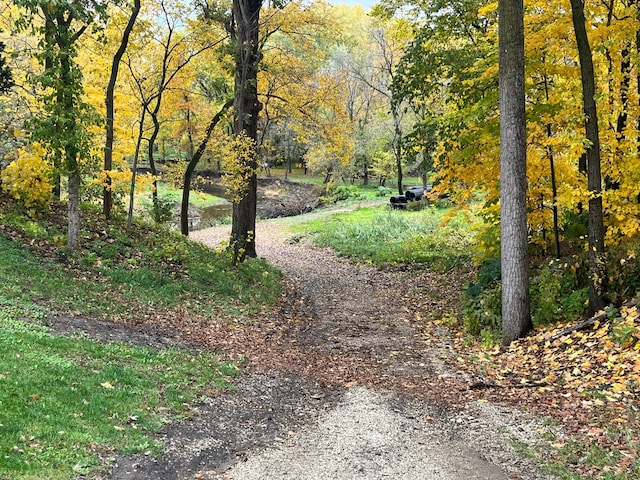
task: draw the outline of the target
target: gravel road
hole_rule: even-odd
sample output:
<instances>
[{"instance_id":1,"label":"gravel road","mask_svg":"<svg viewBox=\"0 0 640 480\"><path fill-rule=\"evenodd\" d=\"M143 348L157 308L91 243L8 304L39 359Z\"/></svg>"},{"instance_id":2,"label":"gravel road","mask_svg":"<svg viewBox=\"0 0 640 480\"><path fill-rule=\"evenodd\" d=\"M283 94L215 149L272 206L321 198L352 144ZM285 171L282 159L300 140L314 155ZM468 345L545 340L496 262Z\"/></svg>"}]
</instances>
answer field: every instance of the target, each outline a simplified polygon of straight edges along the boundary
<instances>
[{"instance_id":1,"label":"gravel road","mask_svg":"<svg viewBox=\"0 0 640 480\"><path fill-rule=\"evenodd\" d=\"M446 344L428 342L419 327L428 310L434 316L445 312L460 280L433 275L429 272L381 271L369 266L355 266L299 238L293 239L289 227L301 218L259 221L256 234L258 254L282 269L289 284L295 285L296 300L304 304L307 312L298 329L272 341L288 352L295 349L295 366L267 365L258 360L240 377L237 391L217 396L198 408L198 414L191 420L168 428L160 438L165 444L165 454L158 460L141 456L117 458L110 473L101 478L113 480L155 479L296 480L398 479L409 480L529 480L552 479L519 453L517 445L535 446L544 427L540 420L514 409L494 405L485 401L456 398L456 385L468 379L438 360L446 354ZM229 226L194 232L192 237L213 246L229 237ZM410 280L416 305L407 308L407 297L399 295L393 286Z\"/></svg>"}]
</instances>

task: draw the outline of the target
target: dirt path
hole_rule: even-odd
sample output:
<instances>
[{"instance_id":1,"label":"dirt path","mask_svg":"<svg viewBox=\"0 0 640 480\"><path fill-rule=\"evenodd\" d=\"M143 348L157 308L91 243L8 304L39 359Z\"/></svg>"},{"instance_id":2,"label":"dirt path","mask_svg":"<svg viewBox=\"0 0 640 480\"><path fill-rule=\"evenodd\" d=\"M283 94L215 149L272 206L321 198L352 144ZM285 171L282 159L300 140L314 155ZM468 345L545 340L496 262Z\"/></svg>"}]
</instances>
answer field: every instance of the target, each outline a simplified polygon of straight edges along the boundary
<instances>
[{"instance_id":1,"label":"dirt path","mask_svg":"<svg viewBox=\"0 0 640 480\"><path fill-rule=\"evenodd\" d=\"M199 407L199 414L191 421L171 427L162 435L166 446L163 458L119 457L107 479L292 479L446 479L541 479L546 477L518 454L512 443L533 444L538 426L533 419L517 411L475 400L470 387L474 380L455 370L445 336L432 328L426 336L426 326L454 306L465 275L455 271L442 274L423 270L381 271L370 266L356 266L303 239L293 239L288 227L301 218L259 221L256 234L258 254L284 271L286 288L281 309L251 326L239 326L231 333L215 326L203 331L207 345L247 357L247 372L239 380L237 392L224 394ZM229 237L229 226L195 232L192 237L213 246Z\"/></svg>"}]
</instances>

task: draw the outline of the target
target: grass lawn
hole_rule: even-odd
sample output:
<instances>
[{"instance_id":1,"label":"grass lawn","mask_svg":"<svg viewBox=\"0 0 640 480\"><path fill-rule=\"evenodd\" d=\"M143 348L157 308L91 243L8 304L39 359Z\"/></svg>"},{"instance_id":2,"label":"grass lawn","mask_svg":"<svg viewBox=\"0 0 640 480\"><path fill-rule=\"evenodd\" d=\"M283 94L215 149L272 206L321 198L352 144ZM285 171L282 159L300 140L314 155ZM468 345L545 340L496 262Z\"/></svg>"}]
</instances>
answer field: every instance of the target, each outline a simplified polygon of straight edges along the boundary
<instances>
[{"instance_id":1,"label":"grass lawn","mask_svg":"<svg viewBox=\"0 0 640 480\"><path fill-rule=\"evenodd\" d=\"M471 248L473 237L463 216L455 216L445 221L448 209L432 206L416 211L390 209L386 204L382 206L361 208L354 211L336 214L329 218L310 222L301 226L299 231L312 234L315 242L322 246L329 246L342 255L355 259L356 261L380 265L406 263L421 263L437 269L448 269L458 265L465 264L471 260Z\"/></svg>"},{"instance_id":2,"label":"grass lawn","mask_svg":"<svg viewBox=\"0 0 640 480\"><path fill-rule=\"evenodd\" d=\"M228 387L230 378L237 370L233 364L215 356L174 350L158 351L119 344L104 344L78 337L69 338L49 335L40 325L17 320L23 316L37 317L42 314L41 308L0 297L0 479L68 479L100 467L102 461L116 452L158 454L160 446L151 436L174 417L189 414L189 404L213 389Z\"/></svg>"},{"instance_id":3,"label":"grass lawn","mask_svg":"<svg viewBox=\"0 0 640 480\"><path fill-rule=\"evenodd\" d=\"M154 326L184 329L187 321L199 325L209 322L249 320L279 299L281 272L257 259L249 259L235 269L229 252L213 250L169 230L137 222L127 232L123 217L105 223L97 209L84 208L80 249L70 254L65 248L65 207L55 204L47 214L38 215L20 210L10 199L0 194L0 373L0 480L69 479L92 471L116 453L144 452L153 455L160 450L152 435L173 419L190 414L190 404L220 388L227 388L238 367L221 356L174 350L159 351L120 344L101 344L82 337L51 336L37 321L53 313L125 322L152 319Z\"/></svg>"}]
</instances>

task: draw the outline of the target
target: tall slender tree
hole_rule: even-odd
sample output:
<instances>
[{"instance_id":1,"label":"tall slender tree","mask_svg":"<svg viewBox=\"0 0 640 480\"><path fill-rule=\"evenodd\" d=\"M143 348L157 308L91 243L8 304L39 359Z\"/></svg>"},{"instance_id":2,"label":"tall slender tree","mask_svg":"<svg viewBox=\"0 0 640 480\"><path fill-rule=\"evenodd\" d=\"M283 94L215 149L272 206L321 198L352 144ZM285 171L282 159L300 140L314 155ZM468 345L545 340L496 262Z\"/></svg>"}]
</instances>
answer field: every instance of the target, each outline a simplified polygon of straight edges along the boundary
<instances>
[{"instance_id":1,"label":"tall slender tree","mask_svg":"<svg viewBox=\"0 0 640 480\"><path fill-rule=\"evenodd\" d=\"M106 183L103 193L103 214L108 219L110 218L113 201L112 197L111 182L111 178L108 173L112 168L114 133L114 98L115 88L121 62L126 50L130 36L141 8L141 0L134 0L129 18L126 26L123 32L120 44L112 60L112 64L110 76L105 96L106 116L106 124L105 125L106 133L104 153L104 169L106 173Z\"/></svg>"},{"instance_id":2,"label":"tall slender tree","mask_svg":"<svg viewBox=\"0 0 640 480\"><path fill-rule=\"evenodd\" d=\"M572 16L579 57L583 95L583 106L585 117L585 127L586 135L589 145L586 150L587 174L587 180L589 195L588 231L589 285L589 314L593 314L605 306L603 295L607 288L606 256L605 256L602 194L601 165L601 157L597 111L595 100L595 78L592 55L585 24L584 5L583 0L571 0Z\"/></svg>"},{"instance_id":3,"label":"tall slender tree","mask_svg":"<svg viewBox=\"0 0 640 480\"><path fill-rule=\"evenodd\" d=\"M522 0L499 0L499 93L500 115L500 179L501 225L502 303L503 343L508 344L526 334L532 327L530 308L528 247L526 200L527 183L526 170L526 132L524 66L524 8Z\"/></svg>"},{"instance_id":4,"label":"tall slender tree","mask_svg":"<svg viewBox=\"0 0 640 480\"><path fill-rule=\"evenodd\" d=\"M45 114L32 123L32 138L45 146L57 170L61 170L67 175L68 209L67 247L71 252L77 248L80 236L80 214L81 162L91 156L91 142L89 127L97 123L97 115L95 109L85 102L82 81L82 73L76 61L78 39L91 27L97 27L105 22L107 3L99 0L63 0L54 3L44 0L15 0L16 4L25 8L26 14L18 24L25 29L30 28L32 32L41 38L41 50L38 55L44 67L44 73L35 79L44 92L42 96ZM42 17L45 22L32 22L35 15Z\"/></svg>"}]
</instances>

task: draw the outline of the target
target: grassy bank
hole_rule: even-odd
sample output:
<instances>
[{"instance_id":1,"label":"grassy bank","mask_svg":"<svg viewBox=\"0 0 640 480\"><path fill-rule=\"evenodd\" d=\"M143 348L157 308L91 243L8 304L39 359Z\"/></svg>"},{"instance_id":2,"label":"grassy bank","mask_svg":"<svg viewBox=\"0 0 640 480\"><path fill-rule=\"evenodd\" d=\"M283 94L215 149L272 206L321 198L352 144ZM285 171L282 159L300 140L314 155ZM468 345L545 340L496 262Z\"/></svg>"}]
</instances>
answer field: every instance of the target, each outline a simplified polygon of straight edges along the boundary
<instances>
[{"instance_id":1,"label":"grassy bank","mask_svg":"<svg viewBox=\"0 0 640 480\"><path fill-rule=\"evenodd\" d=\"M214 389L227 388L229 377L236 372L236 366L213 355L171 350L159 351L120 344L101 344L87 339L52 336L42 326L18 320L25 317L37 318L45 313L39 308L0 295L0 479L69 479L101 467L104 460L118 452L158 454L160 446L152 435L177 416L189 415L189 404Z\"/></svg>"},{"instance_id":2,"label":"grassy bank","mask_svg":"<svg viewBox=\"0 0 640 480\"><path fill-rule=\"evenodd\" d=\"M260 260L249 260L237 268L232 267L230 255L224 251L215 251L175 233L139 222L126 232L124 219L116 218L107 224L96 209L84 208L81 247L72 254L65 249L65 209L55 205L51 211L38 215L19 209L8 197L0 198L0 374L0 479L68 479L94 470L118 452L155 454L160 450L152 435L170 420L190 413L190 404L220 388L226 388L237 367L218 355L169 350L161 351L119 344L101 344L84 338L51 336L38 321L52 314L88 317L135 325L144 332L147 324L155 331L177 331L210 322L253 321L254 317L279 299L281 273Z\"/></svg>"},{"instance_id":3,"label":"grassy bank","mask_svg":"<svg viewBox=\"0 0 640 480\"><path fill-rule=\"evenodd\" d=\"M124 219L117 218L106 223L95 209L84 210L81 247L71 254L64 247L64 213L61 208L45 216L30 218L23 212L16 211L5 201L0 207L0 222L3 226L0 236L0 276L5 279L0 286L0 295L36 302L56 312L80 312L85 315L125 318L164 314L173 308L188 307L192 315L211 319L231 317L244 319L279 297L280 273L260 260L250 260L236 268L232 267L230 254L225 251L215 251L169 230L138 222L127 233Z\"/></svg>"}]
</instances>

